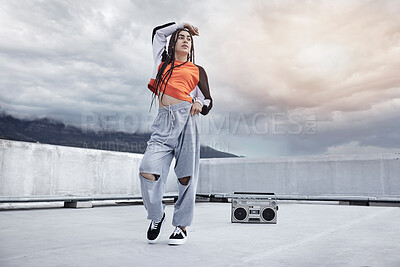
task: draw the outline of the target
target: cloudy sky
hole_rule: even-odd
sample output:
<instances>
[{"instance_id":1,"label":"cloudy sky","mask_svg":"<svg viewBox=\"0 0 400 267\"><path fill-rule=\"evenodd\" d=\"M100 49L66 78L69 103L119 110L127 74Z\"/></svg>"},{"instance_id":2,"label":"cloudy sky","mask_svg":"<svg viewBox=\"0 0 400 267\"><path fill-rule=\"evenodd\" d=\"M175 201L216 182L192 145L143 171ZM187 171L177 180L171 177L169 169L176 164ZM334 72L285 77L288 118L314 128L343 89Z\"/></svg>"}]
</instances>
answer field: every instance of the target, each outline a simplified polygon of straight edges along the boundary
<instances>
[{"instance_id":1,"label":"cloudy sky","mask_svg":"<svg viewBox=\"0 0 400 267\"><path fill-rule=\"evenodd\" d=\"M69 124L95 129L96 125L106 129L133 132L148 131L158 107L154 105L150 113L151 93L146 87L152 71L151 32L154 27L171 21L192 23L199 28L200 36L195 38L196 63L204 67L208 75L214 106L210 114L201 118L201 133L202 143L223 151L251 157L363 153L400 152L400 15L400 1L345 0L341 1L231 1L137 1L119 0L113 1L87 0L63 1L1 0L0 8L0 110L21 118L53 118Z\"/></svg>"}]
</instances>

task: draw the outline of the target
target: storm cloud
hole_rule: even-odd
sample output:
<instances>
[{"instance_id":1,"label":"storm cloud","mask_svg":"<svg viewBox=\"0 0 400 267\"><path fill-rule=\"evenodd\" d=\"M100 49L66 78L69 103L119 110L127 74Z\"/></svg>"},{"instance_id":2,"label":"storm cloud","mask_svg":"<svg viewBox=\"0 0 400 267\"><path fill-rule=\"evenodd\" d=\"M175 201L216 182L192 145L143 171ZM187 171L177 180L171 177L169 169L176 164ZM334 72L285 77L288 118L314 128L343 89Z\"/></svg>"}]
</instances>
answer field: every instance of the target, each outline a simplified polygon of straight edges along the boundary
<instances>
[{"instance_id":1,"label":"storm cloud","mask_svg":"<svg viewBox=\"0 0 400 267\"><path fill-rule=\"evenodd\" d=\"M147 131L156 113L156 105L149 114L151 94L147 86L153 66L151 47L151 32L154 27L171 21L190 22L199 27L200 36L195 38L196 62L207 70L214 106L210 114L202 118L202 142L225 151L251 157L319 154L392 152L400 149L400 32L400 1L250 1L67 1L50 1L1 1L0 10L0 108L14 116L26 118L47 117L58 119L68 124L83 126L94 116L102 128L110 116L119 121L115 130L136 131Z\"/></svg>"}]
</instances>

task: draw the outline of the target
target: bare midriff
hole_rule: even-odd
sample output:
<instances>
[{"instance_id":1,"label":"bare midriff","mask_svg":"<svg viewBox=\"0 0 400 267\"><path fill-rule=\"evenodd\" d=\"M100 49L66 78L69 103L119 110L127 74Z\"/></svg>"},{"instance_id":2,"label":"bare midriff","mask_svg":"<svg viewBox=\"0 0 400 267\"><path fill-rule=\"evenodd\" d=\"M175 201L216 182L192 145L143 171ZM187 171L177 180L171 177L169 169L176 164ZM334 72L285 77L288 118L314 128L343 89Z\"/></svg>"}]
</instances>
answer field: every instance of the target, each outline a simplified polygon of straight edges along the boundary
<instances>
[{"instance_id":1,"label":"bare midriff","mask_svg":"<svg viewBox=\"0 0 400 267\"><path fill-rule=\"evenodd\" d=\"M166 94L164 94L161 102L161 98L159 95L159 108L162 108L169 105L172 105L180 103L185 101L187 100L183 100L176 98L175 98Z\"/></svg>"}]
</instances>

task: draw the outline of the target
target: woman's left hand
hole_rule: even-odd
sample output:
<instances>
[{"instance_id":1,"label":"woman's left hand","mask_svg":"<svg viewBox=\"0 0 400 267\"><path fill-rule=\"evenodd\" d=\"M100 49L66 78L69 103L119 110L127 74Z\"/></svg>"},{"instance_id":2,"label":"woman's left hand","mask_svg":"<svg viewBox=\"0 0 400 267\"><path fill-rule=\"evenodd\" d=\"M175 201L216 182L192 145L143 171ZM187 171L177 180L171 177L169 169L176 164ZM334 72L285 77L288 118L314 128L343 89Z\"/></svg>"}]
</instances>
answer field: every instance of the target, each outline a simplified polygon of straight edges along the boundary
<instances>
[{"instance_id":1,"label":"woman's left hand","mask_svg":"<svg viewBox=\"0 0 400 267\"><path fill-rule=\"evenodd\" d=\"M192 116L201 112L202 108L202 105L198 102L194 102L192 105L191 110L190 112Z\"/></svg>"}]
</instances>

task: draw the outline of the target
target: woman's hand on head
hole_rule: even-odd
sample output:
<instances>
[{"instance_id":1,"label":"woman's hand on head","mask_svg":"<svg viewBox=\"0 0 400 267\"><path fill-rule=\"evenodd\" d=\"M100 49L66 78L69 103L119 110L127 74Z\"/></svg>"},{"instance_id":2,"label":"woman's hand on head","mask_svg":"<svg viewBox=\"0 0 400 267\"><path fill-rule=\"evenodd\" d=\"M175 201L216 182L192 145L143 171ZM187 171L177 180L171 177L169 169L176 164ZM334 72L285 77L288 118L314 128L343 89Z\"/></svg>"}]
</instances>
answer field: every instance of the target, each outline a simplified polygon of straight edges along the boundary
<instances>
[{"instance_id":1,"label":"woman's hand on head","mask_svg":"<svg viewBox=\"0 0 400 267\"><path fill-rule=\"evenodd\" d=\"M190 112L192 116L201 112L202 110L202 105L198 102L194 102L192 105L191 110Z\"/></svg>"},{"instance_id":2,"label":"woman's hand on head","mask_svg":"<svg viewBox=\"0 0 400 267\"><path fill-rule=\"evenodd\" d=\"M184 27L188 29L191 34L195 36L199 36L199 32L198 28L189 23L183 23Z\"/></svg>"}]
</instances>

